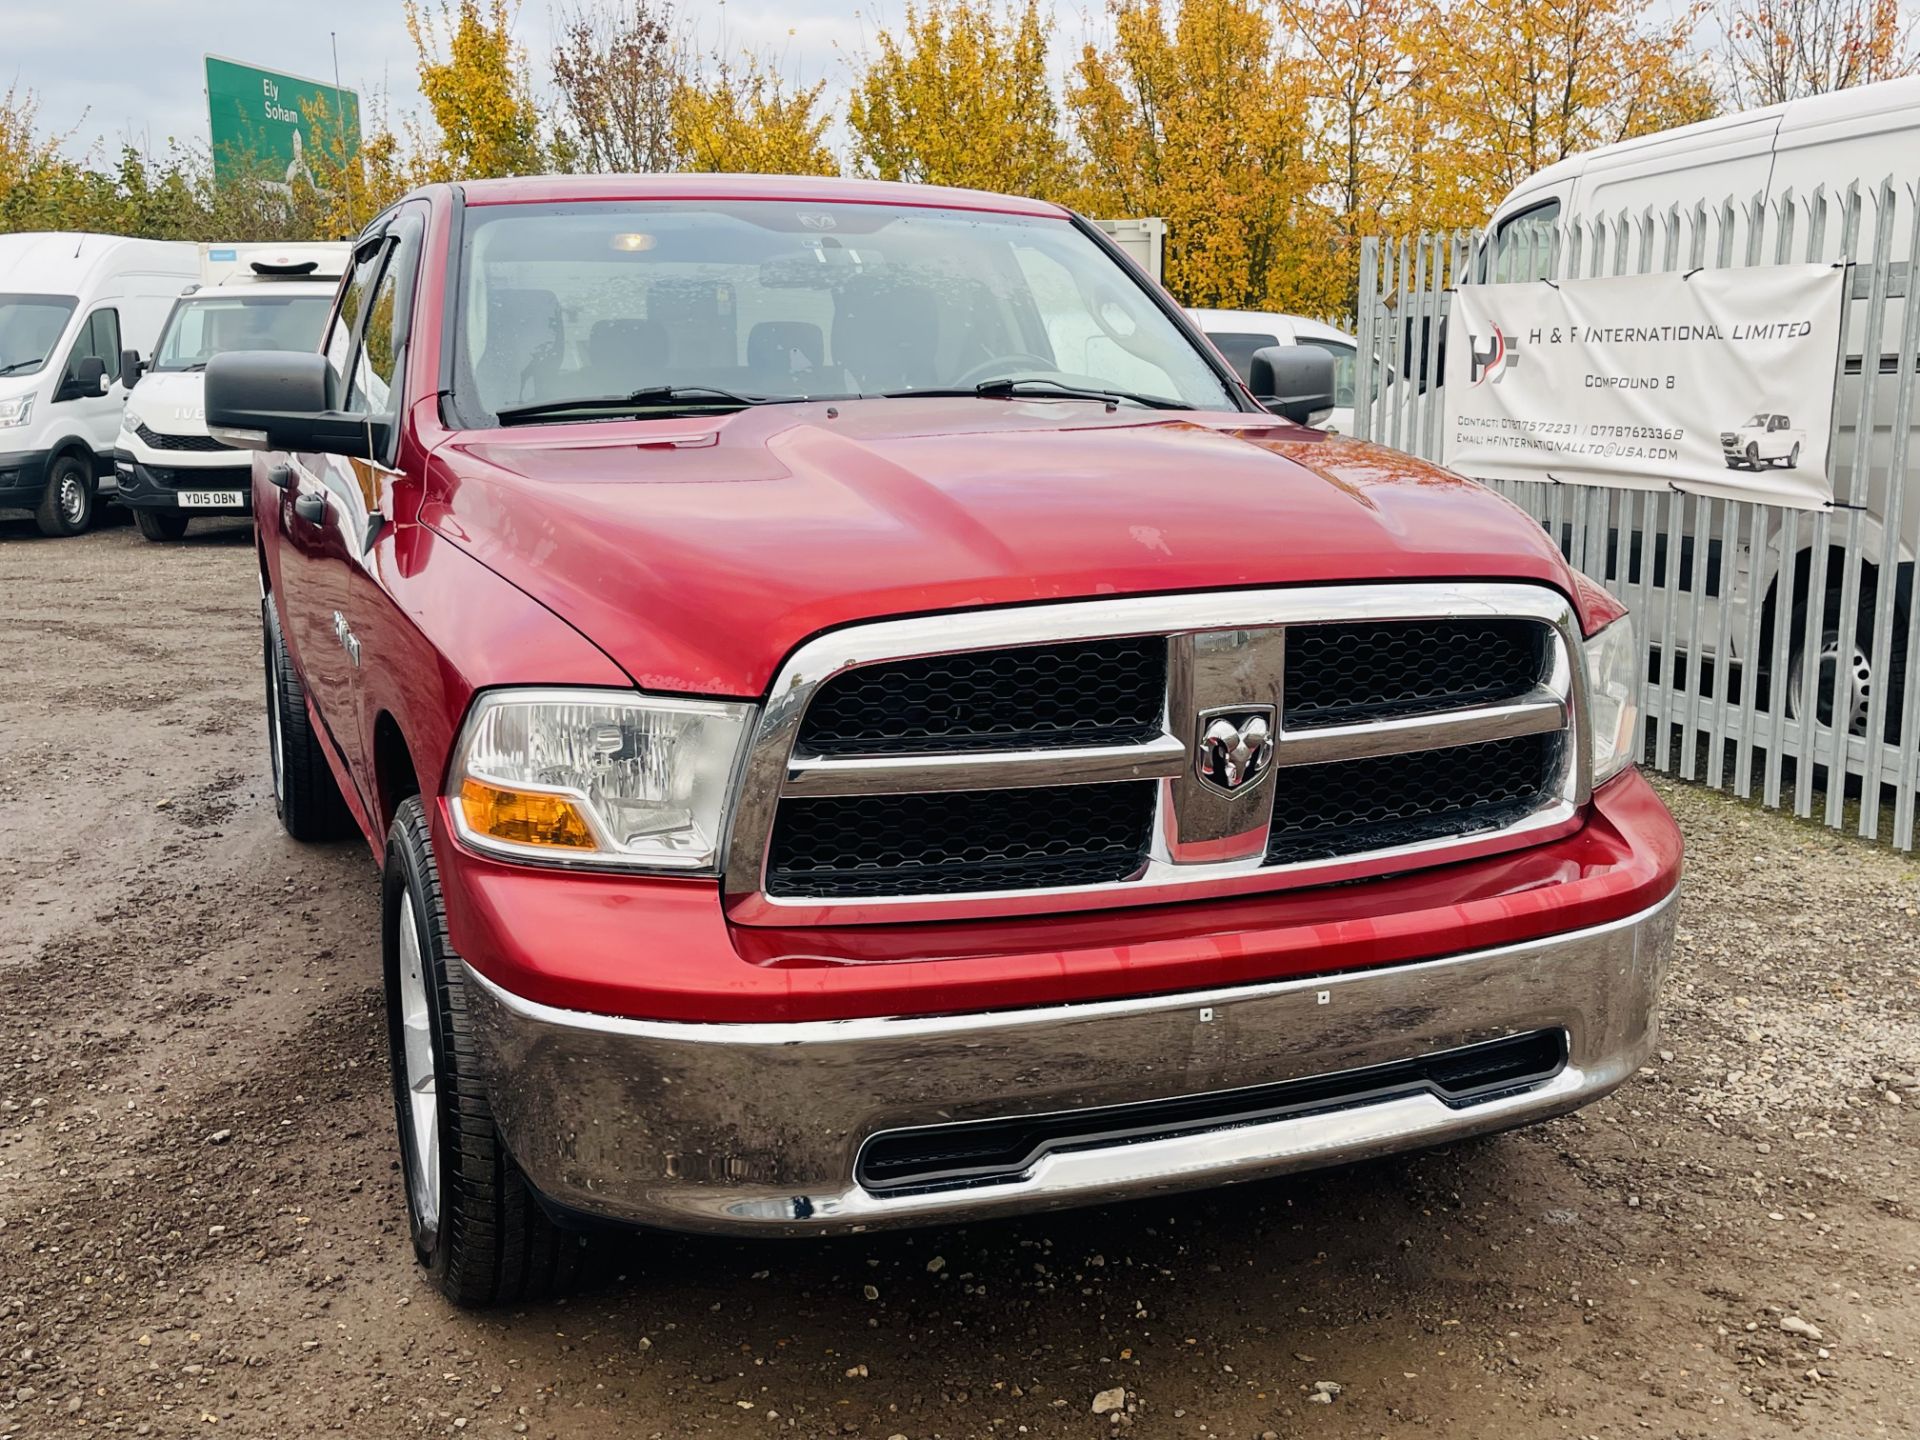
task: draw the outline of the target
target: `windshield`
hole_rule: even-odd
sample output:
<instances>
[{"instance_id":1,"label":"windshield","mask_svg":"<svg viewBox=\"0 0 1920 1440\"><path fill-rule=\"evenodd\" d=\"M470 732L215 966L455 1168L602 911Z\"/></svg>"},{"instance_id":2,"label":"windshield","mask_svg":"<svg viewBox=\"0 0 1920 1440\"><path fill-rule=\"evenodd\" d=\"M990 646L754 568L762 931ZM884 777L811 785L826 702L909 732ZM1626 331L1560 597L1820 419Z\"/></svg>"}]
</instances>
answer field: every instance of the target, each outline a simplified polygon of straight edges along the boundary
<instances>
[{"instance_id":1,"label":"windshield","mask_svg":"<svg viewBox=\"0 0 1920 1440\"><path fill-rule=\"evenodd\" d=\"M727 392L652 397L620 414L787 400L961 391L995 380L1029 381L1021 396L1043 397L1064 387L1122 392L1189 408L1237 409L1219 375L1142 288L1069 221L900 206L776 202L686 201L476 207L467 213L455 403L471 423L527 406L567 419L565 402L623 397L658 387Z\"/></svg>"},{"instance_id":2,"label":"windshield","mask_svg":"<svg viewBox=\"0 0 1920 1440\"><path fill-rule=\"evenodd\" d=\"M1765 428L1769 422L1770 416L1765 413L1752 415L1745 423L1745 428Z\"/></svg>"},{"instance_id":3,"label":"windshield","mask_svg":"<svg viewBox=\"0 0 1920 1440\"><path fill-rule=\"evenodd\" d=\"M185 297L176 303L164 328L151 369L155 371L199 370L216 354L242 350L316 351L331 304L331 296L315 294L289 296L266 294L199 297Z\"/></svg>"},{"instance_id":4,"label":"windshield","mask_svg":"<svg viewBox=\"0 0 1920 1440\"><path fill-rule=\"evenodd\" d=\"M0 293L0 375L19 375L35 372L44 365L56 347L77 304L77 297L69 296L10 293Z\"/></svg>"}]
</instances>

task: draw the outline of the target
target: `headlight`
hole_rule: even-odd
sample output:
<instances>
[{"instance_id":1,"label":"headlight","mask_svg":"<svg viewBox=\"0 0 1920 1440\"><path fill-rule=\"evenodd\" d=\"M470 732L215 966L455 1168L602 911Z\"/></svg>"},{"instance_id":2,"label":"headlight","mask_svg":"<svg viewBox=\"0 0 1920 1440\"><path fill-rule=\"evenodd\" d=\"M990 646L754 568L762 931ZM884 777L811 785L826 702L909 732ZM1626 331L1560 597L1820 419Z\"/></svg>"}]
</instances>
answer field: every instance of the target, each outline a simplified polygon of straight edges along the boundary
<instances>
[{"instance_id":1,"label":"headlight","mask_svg":"<svg viewBox=\"0 0 1920 1440\"><path fill-rule=\"evenodd\" d=\"M33 408L34 394L31 392L6 399L0 399L0 427L13 427L25 425L29 422Z\"/></svg>"},{"instance_id":2,"label":"headlight","mask_svg":"<svg viewBox=\"0 0 1920 1440\"><path fill-rule=\"evenodd\" d=\"M1631 616L1621 616L1584 642L1592 757L1592 780L1595 787L1618 774L1636 759L1640 738L1640 718L1637 683L1639 654Z\"/></svg>"},{"instance_id":3,"label":"headlight","mask_svg":"<svg viewBox=\"0 0 1920 1440\"><path fill-rule=\"evenodd\" d=\"M457 750L449 781L450 801L459 834L475 848L509 856L565 864L715 873L736 780L755 710L740 703L653 698L596 690L508 690L482 695L470 715Z\"/></svg>"}]
</instances>

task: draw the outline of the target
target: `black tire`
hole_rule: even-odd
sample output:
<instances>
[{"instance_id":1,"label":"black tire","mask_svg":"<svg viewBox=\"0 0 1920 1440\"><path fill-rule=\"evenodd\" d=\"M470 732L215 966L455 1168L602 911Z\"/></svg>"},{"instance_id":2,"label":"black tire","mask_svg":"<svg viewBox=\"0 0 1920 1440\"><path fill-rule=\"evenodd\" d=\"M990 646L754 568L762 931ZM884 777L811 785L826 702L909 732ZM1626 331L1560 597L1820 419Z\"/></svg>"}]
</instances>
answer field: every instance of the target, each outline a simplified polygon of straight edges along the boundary
<instances>
[{"instance_id":1,"label":"black tire","mask_svg":"<svg viewBox=\"0 0 1920 1440\"><path fill-rule=\"evenodd\" d=\"M89 461L69 452L50 462L43 496L35 511L35 521L42 535L55 538L73 536L84 532L91 526L94 513L95 480Z\"/></svg>"},{"instance_id":2,"label":"black tire","mask_svg":"<svg viewBox=\"0 0 1920 1440\"><path fill-rule=\"evenodd\" d=\"M565 1293L579 1281L589 1254L590 1235L561 1229L549 1218L507 1150L494 1121L479 1064L463 967L451 948L425 807L415 795L400 803L388 835L382 913L390 1065L411 1239L417 1260L447 1298L463 1308L512 1303ZM418 1091L409 1081L407 1042L408 994L413 998L414 1030L430 1038L433 1130L423 1138L413 1114ZM410 989L403 989L402 966L418 963ZM410 949L403 942L403 926L415 925ZM438 1161L433 1165L422 1152L429 1147Z\"/></svg>"},{"instance_id":3,"label":"black tire","mask_svg":"<svg viewBox=\"0 0 1920 1440\"><path fill-rule=\"evenodd\" d=\"M1801 446L1797 441L1791 449L1786 468L1793 469L1797 468L1801 452Z\"/></svg>"},{"instance_id":4,"label":"black tire","mask_svg":"<svg viewBox=\"0 0 1920 1440\"><path fill-rule=\"evenodd\" d=\"M1749 442L1745 453L1747 467L1756 471L1760 468L1760 460L1757 442Z\"/></svg>"},{"instance_id":5,"label":"black tire","mask_svg":"<svg viewBox=\"0 0 1920 1440\"><path fill-rule=\"evenodd\" d=\"M137 528L145 539L156 542L180 540L186 533L190 517L181 512L137 507L133 512Z\"/></svg>"},{"instance_id":6,"label":"black tire","mask_svg":"<svg viewBox=\"0 0 1920 1440\"><path fill-rule=\"evenodd\" d=\"M271 595L262 601L263 642L270 763L276 809L286 834L302 842L337 840L355 833L356 827L312 727L301 682L287 650Z\"/></svg>"},{"instance_id":7,"label":"black tire","mask_svg":"<svg viewBox=\"0 0 1920 1440\"><path fill-rule=\"evenodd\" d=\"M1867 691L1884 690L1884 739L1896 744L1901 731L1905 689L1907 634L1911 616L1905 597L1897 597L1891 630L1887 673L1875 675L1870 668L1875 620L1873 598L1863 585L1855 621L1853 643L1846 651L1858 650L1868 656ZM1799 718L1800 694L1792 678L1804 673L1806 628L1809 620L1809 601L1802 598L1793 608L1788 644L1789 678L1786 695L1786 712L1790 718ZM1822 656L1833 650L1840 661L1842 591L1836 588L1828 592L1822 610L1824 621L1820 643ZM1832 726L1837 684L1824 670L1816 680L1815 713L1819 725ZM1870 708L1848 723L1849 734L1865 735Z\"/></svg>"}]
</instances>

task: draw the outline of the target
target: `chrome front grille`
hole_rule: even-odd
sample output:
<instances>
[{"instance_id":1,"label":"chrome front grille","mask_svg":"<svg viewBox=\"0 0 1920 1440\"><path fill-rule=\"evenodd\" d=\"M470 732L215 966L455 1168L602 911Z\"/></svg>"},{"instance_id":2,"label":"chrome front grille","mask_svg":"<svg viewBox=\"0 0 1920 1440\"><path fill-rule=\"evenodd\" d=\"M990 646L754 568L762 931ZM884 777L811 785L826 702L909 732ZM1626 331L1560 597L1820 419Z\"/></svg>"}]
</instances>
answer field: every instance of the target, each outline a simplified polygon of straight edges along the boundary
<instances>
[{"instance_id":1,"label":"chrome front grille","mask_svg":"<svg viewBox=\"0 0 1920 1440\"><path fill-rule=\"evenodd\" d=\"M1533 842L1571 824L1587 789L1578 626L1564 596L1526 584L1424 584L1333 587L1086 601L874 623L831 633L800 647L775 682L750 754L727 856L726 889L733 918L748 923L837 923L1060 910L1101 898L1145 903L1331 881Z\"/></svg>"}]
</instances>

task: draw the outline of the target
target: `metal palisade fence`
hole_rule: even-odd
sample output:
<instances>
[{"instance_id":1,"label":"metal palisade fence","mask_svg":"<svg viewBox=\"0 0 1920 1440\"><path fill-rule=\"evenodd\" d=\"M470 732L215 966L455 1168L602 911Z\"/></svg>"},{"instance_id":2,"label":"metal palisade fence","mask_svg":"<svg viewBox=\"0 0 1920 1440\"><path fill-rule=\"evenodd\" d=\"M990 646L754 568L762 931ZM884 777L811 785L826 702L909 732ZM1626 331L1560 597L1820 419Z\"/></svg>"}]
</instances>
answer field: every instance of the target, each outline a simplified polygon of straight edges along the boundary
<instances>
[{"instance_id":1,"label":"metal palisade fence","mask_svg":"<svg viewBox=\"0 0 1920 1440\"><path fill-rule=\"evenodd\" d=\"M1630 489L1553 480L1489 482L1542 524L1569 560L1630 605L1645 637L1643 764L1912 851L1920 786L1920 624L1914 624L1914 557L1920 549L1920 305L1911 302L1912 261L1920 255L1919 186L1891 179L1779 196L1512 226L1496 236L1467 231L1363 242L1359 295L1355 434L1436 460L1444 433L1446 316L1456 287L1805 262L1843 264L1842 349L1834 380L1833 504L1814 510L1683 493L1674 488Z\"/></svg>"}]
</instances>

